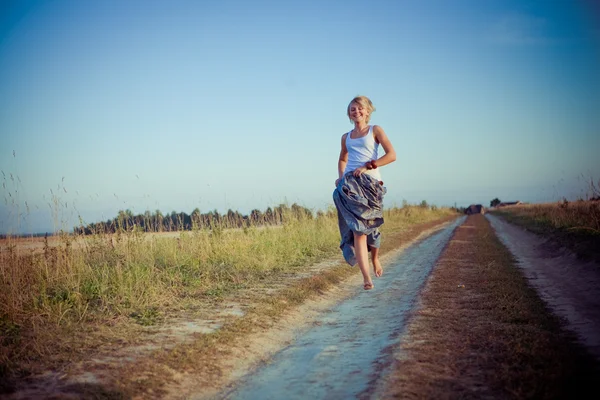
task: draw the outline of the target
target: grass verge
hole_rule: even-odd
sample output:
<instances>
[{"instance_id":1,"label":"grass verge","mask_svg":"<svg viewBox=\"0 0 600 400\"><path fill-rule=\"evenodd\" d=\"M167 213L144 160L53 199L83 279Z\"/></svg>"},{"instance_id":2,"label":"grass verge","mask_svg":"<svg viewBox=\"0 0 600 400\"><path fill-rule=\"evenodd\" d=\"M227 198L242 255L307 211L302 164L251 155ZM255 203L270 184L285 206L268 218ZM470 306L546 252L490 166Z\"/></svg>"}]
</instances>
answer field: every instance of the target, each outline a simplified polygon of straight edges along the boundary
<instances>
[{"instance_id":1,"label":"grass verge","mask_svg":"<svg viewBox=\"0 0 600 400\"><path fill-rule=\"evenodd\" d=\"M263 332L271 327L284 315L307 300L324 293L333 286L352 275L360 273L357 268L350 268L341 260L337 264L312 276L295 281L290 280L287 286L271 296L262 296L259 290L251 301L253 305L247 314L232 321L216 332L199 338L192 343L182 344L169 351L159 352L144 360L139 360L135 365L128 365L115 375L128 377L129 385L122 385L123 390L132 390L135 395L156 395L160 398L165 395L164 386L170 384L177 385L178 377L181 373L192 375L196 387L202 387L204 391L221 385L223 376L226 375L224 360L231 356L233 348L244 348L248 337L258 332ZM414 221L410 224L399 224L395 230L387 232L380 251L383 255L405 243L414 240L420 233L440 224L454 219L457 215L451 214L441 218L433 219L421 216L418 222ZM141 383L132 386L133 377L139 376L140 368L147 368L151 371ZM178 392L184 397L185 392Z\"/></svg>"},{"instance_id":2,"label":"grass verge","mask_svg":"<svg viewBox=\"0 0 600 400\"><path fill-rule=\"evenodd\" d=\"M219 369L209 355L235 341L231 335L242 336L269 319L277 318L286 310L357 270L338 266L305 278L307 265L339 254L339 236L335 214L328 213L320 218L288 220L283 226L264 229L181 232L178 238L165 239L155 236L148 238L135 231L113 235L100 235L88 238L81 247L72 246L73 239L67 237L62 245L56 248L45 248L42 254L21 254L14 248L1 254L0 275L0 366L0 378L5 382L22 382L29 376L52 370L68 376L76 364L97 355L108 355L132 346L142 347L153 338L153 327L168 325L172 319L211 319L223 303L231 302L246 303L243 317L229 318L218 331L207 334L196 334L195 341L172 345L148 357L140 355L135 364L122 363L101 367L110 371L105 388L115 395L150 390L159 390L175 370L192 366L206 365L197 372L201 375ZM451 210L410 206L386 211L385 237L395 238L414 233L414 226L456 216ZM143 376L154 377L150 386L144 384ZM385 238L382 252L392 244ZM266 294L264 287L276 288ZM152 371L161 370L158 379Z\"/></svg>"},{"instance_id":3,"label":"grass verge","mask_svg":"<svg viewBox=\"0 0 600 400\"><path fill-rule=\"evenodd\" d=\"M581 201L569 202L565 200L557 203L523 205L500 208L492 211L493 214L498 215L510 222L523 227L530 231L550 238L554 244L567 248L585 260L593 260L600 264L600 201Z\"/></svg>"},{"instance_id":4,"label":"grass verge","mask_svg":"<svg viewBox=\"0 0 600 400\"><path fill-rule=\"evenodd\" d=\"M458 228L441 257L422 294L420 307L409 323L406 337L397 353L391 372L387 379L385 397L398 398L596 398L600 392L597 381L600 371L599 366L587 352L576 343L574 337L562 328L561 321L550 312L516 267L512 255L501 243L483 215L474 215Z\"/></svg>"}]
</instances>

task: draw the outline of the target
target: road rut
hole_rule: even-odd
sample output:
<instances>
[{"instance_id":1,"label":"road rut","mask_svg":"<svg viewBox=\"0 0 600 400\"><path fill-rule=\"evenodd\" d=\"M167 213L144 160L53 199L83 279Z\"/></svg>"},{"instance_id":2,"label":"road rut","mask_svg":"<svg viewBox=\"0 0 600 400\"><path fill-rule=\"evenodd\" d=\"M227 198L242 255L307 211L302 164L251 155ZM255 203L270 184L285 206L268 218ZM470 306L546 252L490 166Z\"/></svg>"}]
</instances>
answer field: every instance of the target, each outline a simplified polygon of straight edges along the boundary
<instances>
[{"instance_id":1,"label":"road rut","mask_svg":"<svg viewBox=\"0 0 600 400\"><path fill-rule=\"evenodd\" d=\"M217 398L234 399L280 399L311 398L330 399L366 397L381 375L385 373L391 359L390 349L398 344L410 312L423 285L454 230L465 218L459 218L442 230L411 246L386 264L384 277L375 281L375 289L361 292L329 309L316 325L298 337L292 344L275 354L270 361L240 380L235 388L222 392Z\"/></svg>"}]
</instances>

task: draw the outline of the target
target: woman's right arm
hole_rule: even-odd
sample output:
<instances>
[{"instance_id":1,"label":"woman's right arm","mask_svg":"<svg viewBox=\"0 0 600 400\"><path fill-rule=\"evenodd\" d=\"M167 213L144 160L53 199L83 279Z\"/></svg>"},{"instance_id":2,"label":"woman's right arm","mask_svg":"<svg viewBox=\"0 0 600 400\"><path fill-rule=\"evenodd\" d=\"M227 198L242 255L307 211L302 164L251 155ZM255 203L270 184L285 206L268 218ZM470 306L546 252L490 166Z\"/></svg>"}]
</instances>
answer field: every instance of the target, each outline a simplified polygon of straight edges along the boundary
<instances>
[{"instance_id":1,"label":"woman's right arm","mask_svg":"<svg viewBox=\"0 0 600 400\"><path fill-rule=\"evenodd\" d=\"M347 163L348 159L348 153L345 142L346 142L346 137L347 133L343 135L342 134L341 143L341 149L338 162L338 178L335 183L336 187L343 176Z\"/></svg>"}]
</instances>

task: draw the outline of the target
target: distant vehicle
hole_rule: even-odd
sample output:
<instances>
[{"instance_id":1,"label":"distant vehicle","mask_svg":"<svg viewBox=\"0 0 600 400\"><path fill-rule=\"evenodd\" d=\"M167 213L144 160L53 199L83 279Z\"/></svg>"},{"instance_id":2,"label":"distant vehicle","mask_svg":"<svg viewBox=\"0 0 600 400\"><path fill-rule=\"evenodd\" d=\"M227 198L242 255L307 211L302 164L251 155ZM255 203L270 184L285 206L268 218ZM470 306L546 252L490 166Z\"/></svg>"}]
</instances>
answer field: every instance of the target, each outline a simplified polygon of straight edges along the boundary
<instances>
[{"instance_id":1,"label":"distant vehicle","mask_svg":"<svg viewBox=\"0 0 600 400\"><path fill-rule=\"evenodd\" d=\"M465 214L469 215L476 214L484 214L485 210L483 206L480 204L471 204L470 206L465 209Z\"/></svg>"}]
</instances>

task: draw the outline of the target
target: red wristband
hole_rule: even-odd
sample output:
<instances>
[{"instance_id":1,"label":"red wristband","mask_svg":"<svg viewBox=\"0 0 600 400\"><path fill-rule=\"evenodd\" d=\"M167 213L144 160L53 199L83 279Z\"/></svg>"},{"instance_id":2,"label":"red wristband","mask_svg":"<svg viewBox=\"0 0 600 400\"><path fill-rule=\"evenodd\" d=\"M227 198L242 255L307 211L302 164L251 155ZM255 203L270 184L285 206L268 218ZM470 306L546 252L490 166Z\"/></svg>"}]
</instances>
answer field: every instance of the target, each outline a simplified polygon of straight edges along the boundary
<instances>
[{"instance_id":1,"label":"red wristband","mask_svg":"<svg viewBox=\"0 0 600 400\"><path fill-rule=\"evenodd\" d=\"M370 162L371 168L372 169L377 169L377 164L376 166L375 160L373 160Z\"/></svg>"}]
</instances>

